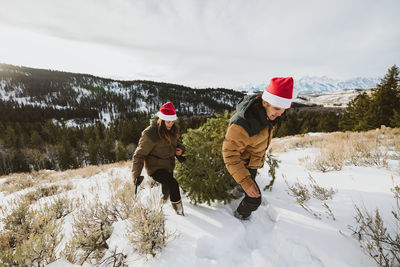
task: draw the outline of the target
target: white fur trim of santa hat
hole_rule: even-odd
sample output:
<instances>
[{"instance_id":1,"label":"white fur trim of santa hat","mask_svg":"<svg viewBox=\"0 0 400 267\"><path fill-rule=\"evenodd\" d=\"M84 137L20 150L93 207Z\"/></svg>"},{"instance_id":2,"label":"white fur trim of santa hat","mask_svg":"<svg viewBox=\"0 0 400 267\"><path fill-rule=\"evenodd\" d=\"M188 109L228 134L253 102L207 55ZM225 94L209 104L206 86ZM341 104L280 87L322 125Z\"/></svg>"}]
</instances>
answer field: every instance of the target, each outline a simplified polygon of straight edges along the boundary
<instances>
[{"instance_id":1,"label":"white fur trim of santa hat","mask_svg":"<svg viewBox=\"0 0 400 267\"><path fill-rule=\"evenodd\" d=\"M262 95L262 99L274 106L275 106L286 109L291 107L292 99L285 98L277 96L268 92L269 91L264 91Z\"/></svg>"},{"instance_id":2,"label":"white fur trim of santa hat","mask_svg":"<svg viewBox=\"0 0 400 267\"><path fill-rule=\"evenodd\" d=\"M161 119L167 121L173 121L177 120L177 116L176 114L172 115L166 115L160 112L160 111L155 114Z\"/></svg>"}]
</instances>

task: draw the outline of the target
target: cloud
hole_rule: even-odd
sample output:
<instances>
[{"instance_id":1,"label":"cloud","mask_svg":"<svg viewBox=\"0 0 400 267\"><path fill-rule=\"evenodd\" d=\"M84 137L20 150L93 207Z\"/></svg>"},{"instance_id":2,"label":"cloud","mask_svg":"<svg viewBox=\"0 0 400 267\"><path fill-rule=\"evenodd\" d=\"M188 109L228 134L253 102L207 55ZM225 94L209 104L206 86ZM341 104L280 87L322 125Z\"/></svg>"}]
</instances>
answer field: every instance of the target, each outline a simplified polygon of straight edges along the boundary
<instances>
[{"instance_id":1,"label":"cloud","mask_svg":"<svg viewBox=\"0 0 400 267\"><path fill-rule=\"evenodd\" d=\"M168 1L146 0L89 0L84 2L76 0L65 1L43 0L6 0L0 12L0 35L9 37L11 31L29 33L39 40L34 41L20 37L20 51L8 53L9 63L14 63L11 54L22 53L19 63L24 61L21 57L29 58L35 45L46 47L30 64L53 66L57 69L82 70L93 74L130 79L145 79L149 77L162 81L179 83L197 87L210 86L232 87L249 82L259 82L276 75L324 75L336 78L351 78L357 76L372 76L381 75L392 65L400 61L399 17L396 11L400 6L400 2L396 0L380 1L369 0L365 1L269 1L255 0L250 2L241 0L174 0ZM68 58L61 55L49 57L45 51L52 49L47 46L69 46ZM6 57L4 52L0 52L0 61ZM13 47L13 40L7 40L8 46ZM5 44L0 44L0 50L4 51ZM86 58L85 64L78 58ZM70 58L75 53L78 59Z\"/></svg>"}]
</instances>

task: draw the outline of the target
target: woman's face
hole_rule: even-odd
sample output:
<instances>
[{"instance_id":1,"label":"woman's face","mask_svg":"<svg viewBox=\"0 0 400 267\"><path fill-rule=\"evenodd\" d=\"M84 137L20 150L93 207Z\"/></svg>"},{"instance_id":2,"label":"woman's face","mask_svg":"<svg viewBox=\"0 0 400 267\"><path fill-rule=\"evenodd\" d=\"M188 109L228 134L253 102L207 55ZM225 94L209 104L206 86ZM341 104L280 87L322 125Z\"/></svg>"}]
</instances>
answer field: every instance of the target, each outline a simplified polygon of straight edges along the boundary
<instances>
[{"instance_id":1,"label":"woman's face","mask_svg":"<svg viewBox=\"0 0 400 267\"><path fill-rule=\"evenodd\" d=\"M171 130L172 126L173 128L174 122L175 121L165 121L165 124L168 131Z\"/></svg>"}]
</instances>

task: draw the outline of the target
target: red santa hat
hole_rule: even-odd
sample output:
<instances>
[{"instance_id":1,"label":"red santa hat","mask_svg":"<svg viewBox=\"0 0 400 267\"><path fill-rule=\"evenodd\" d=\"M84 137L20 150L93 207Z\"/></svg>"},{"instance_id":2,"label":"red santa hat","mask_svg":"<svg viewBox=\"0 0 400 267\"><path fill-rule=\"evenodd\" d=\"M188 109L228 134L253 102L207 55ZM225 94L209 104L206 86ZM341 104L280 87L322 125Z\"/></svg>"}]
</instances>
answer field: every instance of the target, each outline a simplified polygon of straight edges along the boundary
<instances>
[{"instance_id":1,"label":"red santa hat","mask_svg":"<svg viewBox=\"0 0 400 267\"><path fill-rule=\"evenodd\" d=\"M293 78L289 77L283 78L278 77L276 78L272 78L270 83L266 89L263 93L262 98L264 100L270 104L285 109L290 108L293 97Z\"/></svg>"},{"instance_id":2,"label":"red santa hat","mask_svg":"<svg viewBox=\"0 0 400 267\"><path fill-rule=\"evenodd\" d=\"M159 111L156 115L161 119L167 121L173 121L177 120L176 111L172 103L173 102L168 102L161 106Z\"/></svg>"}]
</instances>

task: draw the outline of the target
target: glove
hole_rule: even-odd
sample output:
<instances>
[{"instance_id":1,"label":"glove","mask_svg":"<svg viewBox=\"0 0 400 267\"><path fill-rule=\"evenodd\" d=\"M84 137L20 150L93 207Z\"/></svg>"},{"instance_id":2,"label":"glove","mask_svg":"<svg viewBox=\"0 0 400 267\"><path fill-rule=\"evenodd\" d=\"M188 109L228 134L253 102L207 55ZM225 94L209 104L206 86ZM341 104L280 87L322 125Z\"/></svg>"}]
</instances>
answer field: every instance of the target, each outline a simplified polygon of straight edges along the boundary
<instances>
[{"instance_id":1,"label":"glove","mask_svg":"<svg viewBox=\"0 0 400 267\"><path fill-rule=\"evenodd\" d=\"M138 188L142 182L144 178L143 176L138 176L140 177L135 177L134 180L134 190L135 188L134 196L136 197L138 190Z\"/></svg>"},{"instance_id":2,"label":"glove","mask_svg":"<svg viewBox=\"0 0 400 267\"><path fill-rule=\"evenodd\" d=\"M139 186L142 182L144 178L143 176L138 176L140 177L136 177L135 176L134 181L135 186Z\"/></svg>"},{"instance_id":3,"label":"glove","mask_svg":"<svg viewBox=\"0 0 400 267\"><path fill-rule=\"evenodd\" d=\"M184 145L180 143L178 143L176 147L182 150L182 155L184 153L186 149Z\"/></svg>"},{"instance_id":4,"label":"glove","mask_svg":"<svg viewBox=\"0 0 400 267\"><path fill-rule=\"evenodd\" d=\"M177 160L181 163L182 163L187 160L186 159L184 156L180 155L181 156L176 156Z\"/></svg>"},{"instance_id":5,"label":"glove","mask_svg":"<svg viewBox=\"0 0 400 267\"><path fill-rule=\"evenodd\" d=\"M177 148L178 148L182 150L182 154L178 156L176 155L177 160L181 163L183 163L186 159L183 155L185 151L185 146L183 144L179 143L178 143L176 147Z\"/></svg>"}]
</instances>

